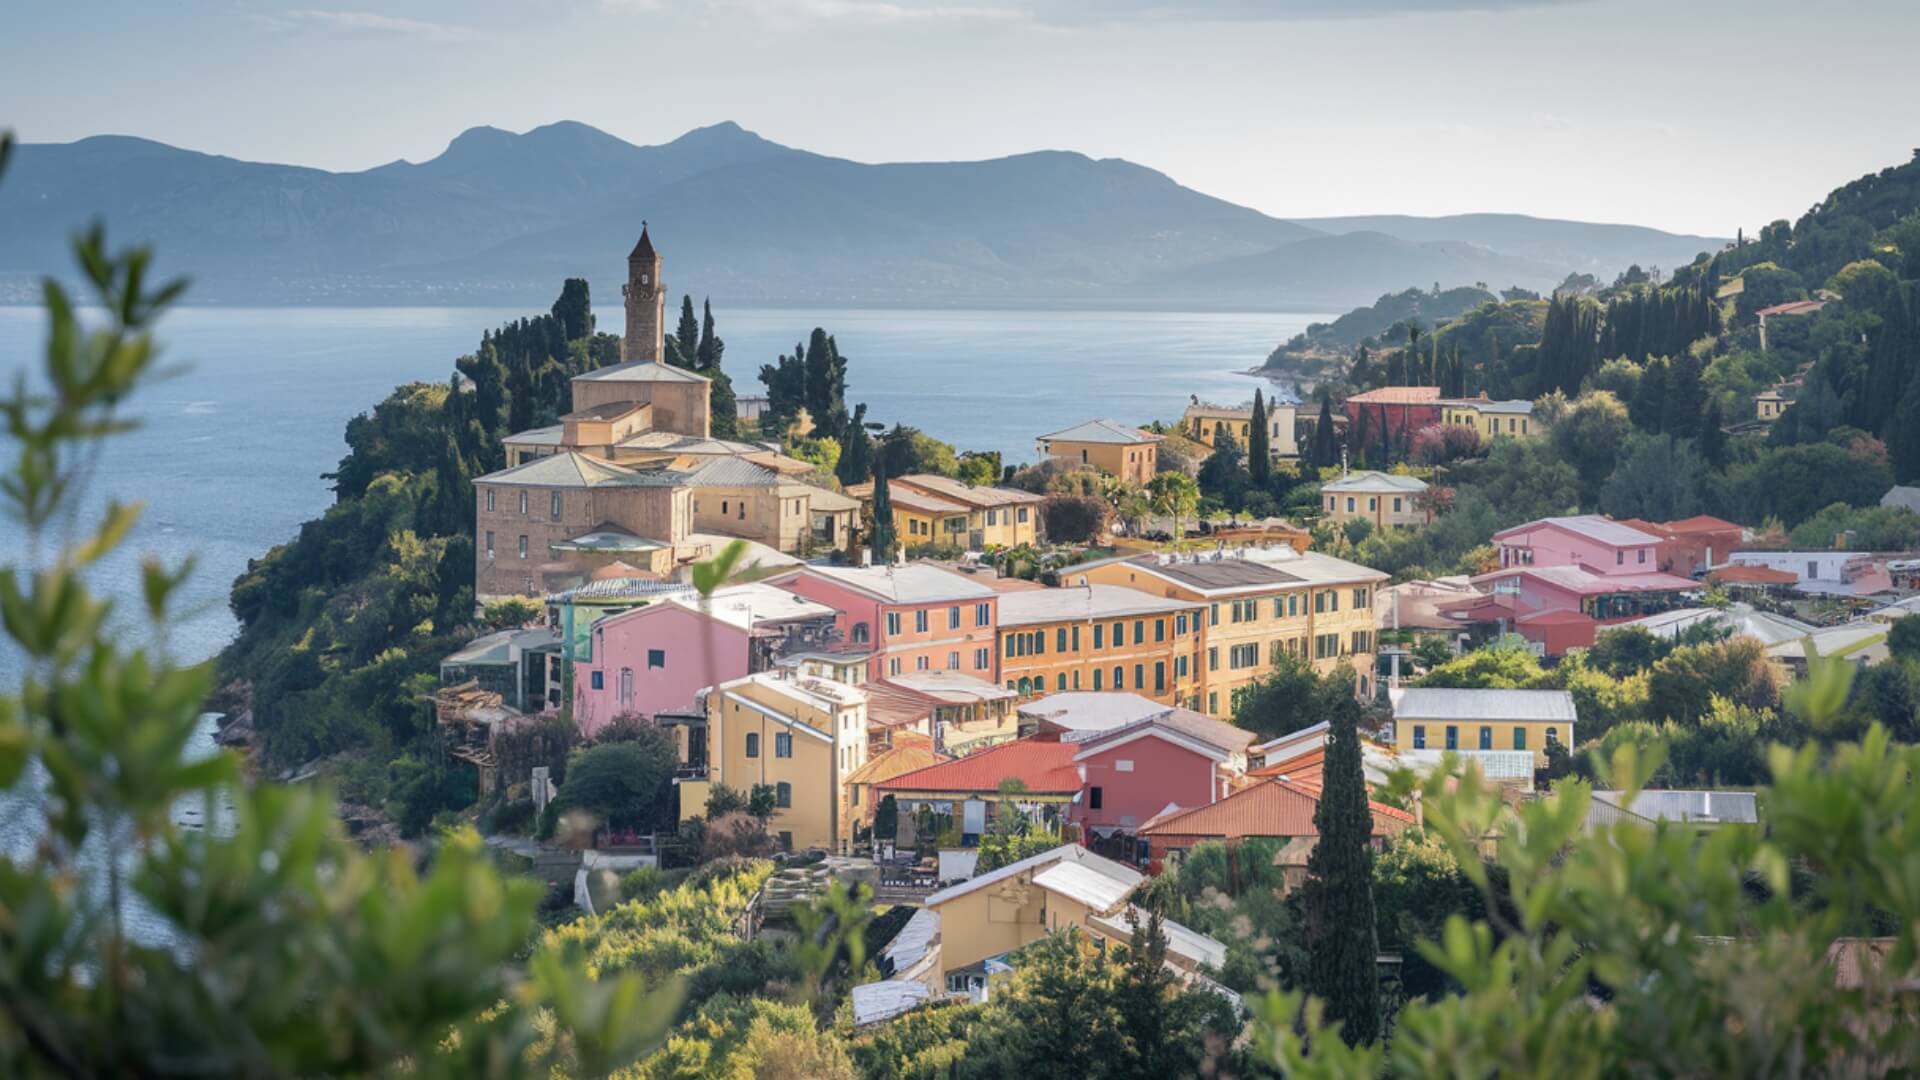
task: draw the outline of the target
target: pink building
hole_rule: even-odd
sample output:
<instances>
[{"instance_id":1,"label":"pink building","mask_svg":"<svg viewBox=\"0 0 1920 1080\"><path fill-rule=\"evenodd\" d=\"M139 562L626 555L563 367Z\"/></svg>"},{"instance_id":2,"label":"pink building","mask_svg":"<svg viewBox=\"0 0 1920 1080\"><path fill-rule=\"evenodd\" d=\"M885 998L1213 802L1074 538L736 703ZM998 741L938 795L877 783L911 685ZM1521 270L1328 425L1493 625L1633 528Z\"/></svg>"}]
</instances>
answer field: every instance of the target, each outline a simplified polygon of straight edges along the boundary
<instances>
[{"instance_id":1,"label":"pink building","mask_svg":"<svg viewBox=\"0 0 1920 1080\"><path fill-rule=\"evenodd\" d=\"M1496 533L1492 538L1500 552L1502 568L1572 566L1605 576L1659 572L1661 538L1597 514L1540 519Z\"/></svg>"},{"instance_id":2,"label":"pink building","mask_svg":"<svg viewBox=\"0 0 1920 1080\"><path fill-rule=\"evenodd\" d=\"M1243 774L1253 733L1188 710L1175 708L1103 731L1069 733L1062 738L1076 748L1073 759L1082 774L1081 798L1071 807L1070 819L1090 831L1131 833L1171 805L1187 807L1208 805L1231 793L1231 778Z\"/></svg>"},{"instance_id":3,"label":"pink building","mask_svg":"<svg viewBox=\"0 0 1920 1080\"><path fill-rule=\"evenodd\" d=\"M675 598L603 618L589 630L589 646L575 664L573 715L581 734L591 736L618 716L629 714L651 715L688 708L702 689L768 669L786 647L827 643L836 613L833 608L758 582L721 588L705 601Z\"/></svg>"},{"instance_id":4,"label":"pink building","mask_svg":"<svg viewBox=\"0 0 1920 1080\"><path fill-rule=\"evenodd\" d=\"M903 566L851 567L809 566L769 579L768 583L835 609L837 634L850 648L870 647L869 677L875 680L919 672L955 671L998 682L996 635L998 616L998 593L965 575L927 564L911 564Z\"/></svg>"}]
</instances>

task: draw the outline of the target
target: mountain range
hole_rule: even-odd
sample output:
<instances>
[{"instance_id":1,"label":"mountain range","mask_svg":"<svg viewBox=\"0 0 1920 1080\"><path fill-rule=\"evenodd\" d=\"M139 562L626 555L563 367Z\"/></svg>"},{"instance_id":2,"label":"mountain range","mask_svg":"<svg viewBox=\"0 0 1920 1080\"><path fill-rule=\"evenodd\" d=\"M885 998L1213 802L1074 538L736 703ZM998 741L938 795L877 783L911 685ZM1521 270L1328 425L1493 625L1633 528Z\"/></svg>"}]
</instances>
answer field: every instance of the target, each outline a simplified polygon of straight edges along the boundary
<instances>
[{"instance_id":1,"label":"mountain range","mask_svg":"<svg viewBox=\"0 0 1920 1080\"><path fill-rule=\"evenodd\" d=\"M1391 216L1283 220L1192 190L1140 164L1052 150L974 162L866 164L785 147L728 122L695 130L661 146L636 146L581 123L561 122L518 134L481 126L462 133L437 157L350 173L235 160L123 135L22 146L0 192L0 301L29 299L36 275L69 266L68 237L88 220L105 219L115 241L154 243L158 272L191 274L196 303L547 303L565 276L586 276L605 305L624 279L624 257L645 218L665 259L667 286L730 305L1144 307L1264 310L1342 310L1415 284L1550 287L1574 271L1610 277L1629 264L1676 266L1723 241L1635 227L1486 214L1430 218Z\"/></svg>"}]
</instances>

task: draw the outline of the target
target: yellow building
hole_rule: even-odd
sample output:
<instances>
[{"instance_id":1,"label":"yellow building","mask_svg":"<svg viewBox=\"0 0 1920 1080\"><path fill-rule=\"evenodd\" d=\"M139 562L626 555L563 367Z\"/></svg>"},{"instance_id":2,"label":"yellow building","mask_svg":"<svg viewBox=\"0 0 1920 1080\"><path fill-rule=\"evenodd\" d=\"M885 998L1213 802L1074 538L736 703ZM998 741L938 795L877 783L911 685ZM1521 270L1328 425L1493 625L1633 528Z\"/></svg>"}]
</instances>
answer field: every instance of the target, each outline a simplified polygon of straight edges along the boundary
<instances>
[{"instance_id":1,"label":"yellow building","mask_svg":"<svg viewBox=\"0 0 1920 1080\"><path fill-rule=\"evenodd\" d=\"M1037 538L1038 514L1042 496L1010 488L970 485L958 480L930 474L916 473L889 478L889 498L897 500L903 489L962 506L967 510L967 529L963 546L969 550L984 550L991 547L1008 547L1034 543ZM900 538L908 546L913 546L905 535Z\"/></svg>"},{"instance_id":2,"label":"yellow building","mask_svg":"<svg viewBox=\"0 0 1920 1080\"><path fill-rule=\"evenodd\" d=\"M1212 448L1219 433L1229 432L1244 451L1249 441L1252 413L1251 405L1227 407L1196 402L1183 411L1181 430L1186 437ZM1295 405L1268 401L1266 405L1269 442L1274 457L1291 458L1298 455Z\"/></svg>"},{"instance_id":3,"label":"yellow building","mask_svg":"<svg viewBox=\"0 0 1920 1080\"><path fill-rule=\"evenodd\" d=\"M1539 433L1539 428L1531 421L1532 403L1524 400L1496 401L1488 399L1483 393L1479 398L1442 400L1442 424L1469 428L1477 432L1483 440L1508 437L1530 437Z\"/></svg>"},{"instance_id":4,"label":"yellow building","mask_svg":"<svg viewBox=\"0 0 1920 1080\"><path fill-rule=\"evenodd\" d=\"M969 514L968 507L948 500L928 495L917 489L890 482L888 491L897 542L906 551L929 545L966 548ZM858 499L870 513L873 494L873 483L848 485L847 494Z\"/></svg>"},{"instance_id":5,"label":"yellow building","mask_svg":"<svg viewBox=\"0 0 1920 1080\"><path fill-rule=\"evenodd\" d=\"M1040 454L1073 465L1095 468L1130 485L1143 486L1153 479L1157 470L1157 449L1161 436L1110 420L1092 420L1064 430L1040 437L1037 446Z\"/></svg>"},{"instance_id":6,"label":"yellow building","mask_svg":"<svg viewBox=\"0 0 1920 1080\"><path fill-rule=\"evenodd\" d=\"M1126 942L1131 935L1128 913L1140 915L1129 899L1144 877L1133 869L1069 843L930 894L923 906L940 917L938 970L931 974L953 992L979 988L986 984L985 962L1030 944L1052 932L1076 929L1096 945ZM1225 948L1220 942L1172 921L1165 922L1169 964L1178 972L1193 973L1206 966L1217 970L1225 959Z\"/></svg>"},{"instance_id":7,"label":"yellow building","mask_svg":"<svg viewBox=\"0 0 1920 1080\"><path fill-rule=\"evenodd\" d=\"M1470 758L1476 752L1531 752L1535 768L1547 767L1546 747L1556 743L1569 748L1575 745L1576 707L1570 691L1554 690L1410 688L1402 691L1394 707L1395 749L1404 753L1454 751Z\"/></svg>"},{"instance_id":8,"label":"yellow building","mask_svg":"<svg viewBox=\"0 0 1920 1080\"><path fill-rule=\"evenodd\" d=\"M1422 498L1430 485L1416 477L1366 470L1359 470L1321 487L1322 510L1327 519L1340 524L1357 518L1369 521L1377 528L1421 526L1431 522L1431 515Z\"/></svg>"},{"instance_id":9,"label":"yellow building","mask_svg":"<svg viewBox=\"0 0 1920 1080\"><path fill-rule=\"evenodd\" d=\"M768 825L787 850L814 848L844 851L851 830L842 824L846 780L866 764L870 753L865 692L853 686L790 674L756 674L721 684L706 691L707 772L703 779L683 781L680 786L680 818L703 816L711 785L724 784L744 792L763 785L773 789L776 807Z\"/></svg>"},{"instance_id":10,"label":"yellow building","mask_svg":"<svg viewBox=\"0 0 1920 1080\"><path fill-rule=\"evenodd\" d=\"M1792 402L1776 389L1769 389L1755 396L1756 419L1765 422L1776 421Z\"/></svg>"},{"instance_id":11,"label":"yellow building","mask_svg":"<svg viewBox=\"0 0 1920 1080\"><path fill-rule=\"evenodd\" d=\"M1027 698L1071 690L1128 690L1168 705L1191 702L1200 690L1200 629L1206 606L1198 601L1165 597L1119 585L1091 584L1004 593L1000 598L998 628L1001 677L1007 688Z\"/></svg>"},{"instance_id":12,"label":"yellow building","mask_svg":"<svg viewBox=\"0 0 1920 1080\"><path fill-rule=\"evenodd\" d=\"M1388 574L1319 553L1281 547L1242 549L1195 556L1147 555L1104 560L1067 568L1061 575L1065 585L1110 584L1206 604L1200 656L1199 689L1189 707L1216 718L1231 718L1240 693L1285 654L1305 658L1323 675L1346 661L1356 673L1355 693L1364 698L1373 696L1375 666L1372 591Z\"/></svg>"}]
</instances>

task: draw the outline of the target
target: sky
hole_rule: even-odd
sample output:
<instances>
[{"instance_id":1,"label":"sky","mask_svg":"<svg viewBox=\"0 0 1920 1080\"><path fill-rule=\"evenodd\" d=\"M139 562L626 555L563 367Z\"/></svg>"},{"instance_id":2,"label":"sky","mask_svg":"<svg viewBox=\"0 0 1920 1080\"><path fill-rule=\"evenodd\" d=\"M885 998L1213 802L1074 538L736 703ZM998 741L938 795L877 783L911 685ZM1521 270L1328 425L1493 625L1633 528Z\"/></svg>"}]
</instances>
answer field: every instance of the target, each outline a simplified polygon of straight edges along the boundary
<instances>
[{"instance_id":1,"label":"sky","mask_svg":"<svg viewBox=\"0 0 1920 1080\"><path fill-rule=\"evenodd\" d=\"M1192 187L1284 218L1366 213L1518 212L1721 236L1801 213L1839 183L1909 158L1920 143L1920 66L1911 62L1920 9L1914 0L1259 0L344 0L165 0L9 0L0 39L0 121L26 142L61 142L101 133L130 134L233 157L350 170L435 156L461 130L483 124L519 131L558 120L579 120L640 145L667 141L691 128L729 119L787 146L864 161L961 160L1056 148L1140 162Z\"/></svg>"}]
</instances>

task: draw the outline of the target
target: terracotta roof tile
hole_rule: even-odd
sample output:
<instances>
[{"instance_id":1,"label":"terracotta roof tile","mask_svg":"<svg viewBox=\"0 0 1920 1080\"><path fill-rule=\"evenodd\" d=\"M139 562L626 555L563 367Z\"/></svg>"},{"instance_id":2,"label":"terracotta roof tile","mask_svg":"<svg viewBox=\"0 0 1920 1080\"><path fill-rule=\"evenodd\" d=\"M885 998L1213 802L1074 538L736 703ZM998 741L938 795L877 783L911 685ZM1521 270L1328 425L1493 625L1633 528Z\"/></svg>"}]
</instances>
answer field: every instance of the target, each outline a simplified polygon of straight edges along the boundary
<instances>
[{"instance_id":1,"label":"terracotta roof tile","mask_svg":"<svg viewBox=\"0 0 1920 1080\"><path fill-rule=\"evenodd\" d=\"M1142 835L1236 838L1250 836L1300 837L1318 835L1313 820L1318 801L1318 787L1274 779L1245 788L1217 802L1180 813L1164 814L1140 829ZM1392 835L1414 824L1414 818L1404 811L1371 801L1375 835Z\"/></svg>"},{"instance_id":2,"label":"terracotta roof tile","mask_svg":"<svg viewBox=\"0 0 1920 1080\"><path fill-rule=\"evenodd\" d=\"M1030 793L1054 795L1075 794L1082 788L1079 771L1072 761L1077 747L1055 741L1023 739L996 746L965 757L905 773L876 786L883 792L915 791L992 793L1007 779L1019 779Z\"/></svg>"}]
</instances>

